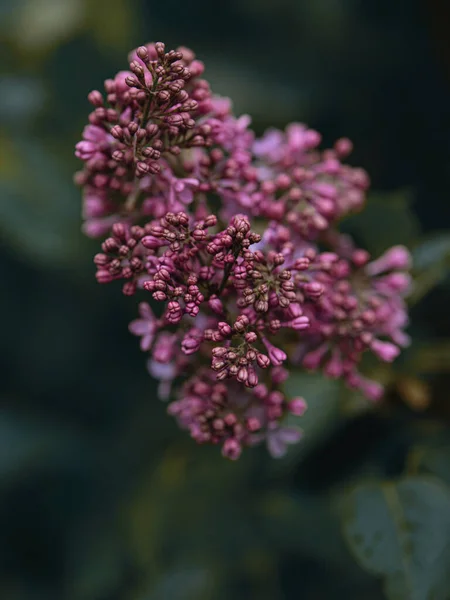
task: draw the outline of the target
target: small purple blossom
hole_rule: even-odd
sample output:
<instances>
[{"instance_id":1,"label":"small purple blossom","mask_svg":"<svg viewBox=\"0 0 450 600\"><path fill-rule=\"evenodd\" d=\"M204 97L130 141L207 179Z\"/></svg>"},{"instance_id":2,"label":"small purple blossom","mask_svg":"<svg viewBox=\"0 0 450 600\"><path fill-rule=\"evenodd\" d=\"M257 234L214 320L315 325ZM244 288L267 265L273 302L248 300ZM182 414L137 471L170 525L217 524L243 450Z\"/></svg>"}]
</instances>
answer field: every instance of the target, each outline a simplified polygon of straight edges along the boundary
<instances>
[{"instance_id":1,"label":"small purple blossom","mask_svg":"<svg viewBox=\"0 0 450 600\"><path fill-rule=\"evenodd\" d=\"M132 334L141 337L140 344L141 351L146 351L150 350L154 340L158 325L157 319L155 317L149 304L145 302L141 302L139 305L139 314L141 318L133 321L129 324L129 329Z\"/></svg>"},{"instance_id":2,"label":"small purple blossom","mask_svg":"<svg viewBox=\"0 0 450 600\"><path fill-rule=\"evenodd\" d=\"M267 447L270 454L275 458L281 458L287 451L288 445L295 444L299 442L302 436L302 433L300 429L294 427L278 426L280 427L275 427L268 432L267 437Z\"/></svg>"}]
</instances>

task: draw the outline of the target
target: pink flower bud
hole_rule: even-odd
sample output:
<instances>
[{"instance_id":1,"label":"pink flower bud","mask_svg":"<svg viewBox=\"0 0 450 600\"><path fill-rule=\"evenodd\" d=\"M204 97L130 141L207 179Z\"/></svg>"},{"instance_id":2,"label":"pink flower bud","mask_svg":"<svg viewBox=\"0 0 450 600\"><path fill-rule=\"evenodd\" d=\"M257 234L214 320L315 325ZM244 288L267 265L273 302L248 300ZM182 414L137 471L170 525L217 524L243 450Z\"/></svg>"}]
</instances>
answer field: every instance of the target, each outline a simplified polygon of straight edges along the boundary
<instances>
[{"instance_id":1,"label":"pink flower bud","mask_svg":"<svg viewBox=\"0 0 450 600\"><path fill-rule=\"evenodd\" d=\"M369 275L377 275L380 273L391 270L408 270L411 265L411 255L405 246L394 246L386 251L381 257L367 265L366 270Z\"/></svg>"},{"instance_id":2,"label":"pink flower bud","mask_svg":"<svg viewBox=\"0 0 450 600\"><path fill-rule=\"evenodd\" d=\"M294 397L288 404L288 408L290 412L294 415L298 416L302 416L305 412L307 408L307 405L305 400L301 397Z\"/></svg>"},{"instance_id":3,"label":"pink flower bud","mask_svg":"<svg viewBox=\"0 0 450 600\"><path fill-rule=\"evenodd\" d=\"M322 285L320 283L316 282L312 282L304 284L303 289L305 293L309 296L313 298L317 298L321 296L323 293L324 289Z\"/></svg>"},{"instance_id":4,"label":"pink flower bud","mask_svg":"<svg viewBox=\"0 0 450 600\"><path fill-rule=\"evenodd\" d=\"M249 417L246 421L246 426L249 431L252 432L258 431L262 427L261 423L259 419L255 417Z\"/></svg>"},{"instance_id":5,"label":"pink flower bud","mask_svg":"<svg viewBox=\"0 0 450 600\"><path fill-rule=\"evenodd\" d=\"M297 270L303 271L308 269L310 265L310 259L306 257L301 257L303 258L298 258L294 263L294 269Z\"/></svg>"},{"instance_id":6,"label":"pink flower bud","mask_svg":"<svg viewBox=\"0 0 450 600\"><path fill-rule=\"evenodd\" d=\"M236 378L239 382L244 383L247 381L248 377L248 372L246 367L241 367L238 372Z\"/></svg>"},{"instance_id":7,"label":"pink flower bud","mask_svg":"<svg viewBox=\"0 0 450 600\"><path fill-rule=\"evenodd\" d=\"M357 249L352 253L352 257L351 257L354 264L359 267L364 266L368 262L370 258L370 254L366 251L362 249Z\"/></svg>"},{"instance_id":8,"label":"pink flower bud","mask_svg":"<svg viewBox=\"0 0 450 600\"><path fill-rule=\"evenodd\" d=\"M163 301L167 299L167 295L163 292L161 291L155 291L153 294L153 298L158 301ZM145 284L144 285L145 287Z\"/></svg>"},{"instance_id":9,"label":"pink flower bud","mask_svg":"<svg viewBox=\"0 0 450 600\"><path fill-rule=\"evenodd\" d=\"M234 330L240 333L243 332L248 325L249 324L249 320L247 316L245 315L240 315L236 320L234 324Z\"/></svg>"},{"instance_id":10,"label":"pink flower bud","mask_svg":"<svg viewBox=\"0 0 450 600\"><path fill-rule=\"evenodd\" d=\"M239 457L242 451L241 445L239 443L235 438L229 438L223 443L222 454L223 456L232 460L237 460Z\"/></svg>"},{"instance_id":11,"label":"pink flower bud","mask_svg":"<svg viewBox=\"0 0 450 600\"><path fill-rule=\"evenodd\" d=\"M308 317L304 316L300 316L291 321L290 326L297 331L303 330L306 329L310 326L310 321Z\"/></svg>"},{"instance_id":12,"label":"pink flower bud","mask_svg":"<svg viewBox=\"0 0 450 600\"><path fill-rule=\"evenodd\" d=\"M380 280L378 284L380 286L390 288L391 291L402 293L407 292L411 286L412 282L411 276L406 273L395 272L387 275Z\"/></svg>"},{"instance_id":13,"label":"pink flower bud","mask_svg":"<svg viewBox=\"0 0 450 600\"><path fill-rule=\"evenodd\" d=\"M163 241L152 236L146 236L142 238L141 242L144 247L148 249L154 250L164 245Z\"/></svg>"},{"instance_id":14,"label":"pink flower bud","mask_svg":"<svg viewBox=\"0 0 450 600\"><path fill-rule=\"evenodd\" d=\"M96 278L99 283L109 283L113 281L113 277L108 270L104 269L99 269L96 274Z\"/></svg>"},{"instance_id":15,"label":"pink flower bud","mask_svg":"<svg viewBox=\"0 0 450 600\"><path fill-rule=\"evenodd\" d=\"M253 388L257 386L258 382L258 377L254 368L250 367L248 367L248 377L246 383L247 387Z\"/></svg>"},{"instance_id":16,"label":"pink flower bud","mask_svg":"<svg viewBox=\"0 0 450 600\"><path fill-rule=\"evenodd\" d=\"M377 339L374 339L371 344L370 348L380 359L386 362L391 362L399 355L400 349L395 345L389 342L384 342Z\"/></svg>"},{"instance_id":17,"label":"pink flower bud","mask_svg":"<svg viewBox=\"0 0 450 600\"><path fill-rule=\"evenodd\" d=\"M302 310L300 305L296 302L291 302L288 308L288 312L291 317L294 318L298 317L302 315Z\"/></svg>"},{"instance_id":18,"label":"pink flower bud","mask_svg":"<svg viewBox=\"0 0 450 600\"><path fill-rule=\"evenodd\" d=\"M231 335L232 331L231 327L225 322L219 322L217 327L220 333L223 337L227 337Z\"/></svg>"},{"instance_id":19,"label":"pink flower bud","mask_svg":"<svg viewBox=\"0 0 450 600\"><path fill-rule=\"evenodd\" d=\"M282 364L287 358L287 356L285 352L271 344L266 338L263 338L263 342L267 349L270 361L273 365L278 366Z\"/></svg>"},{"instance_id":20,"label":"pink flower bud","mask_svg":"<svg viewBox=\"0 0 450 600\"><path fill-rule=\"evenodd\" d=\"M339 158L344 158L349 155L352 151L353 149L353 145L351 141L347 138L340 138L335 142L334 147L335 150Z\"/></svg>"}]
</instances>

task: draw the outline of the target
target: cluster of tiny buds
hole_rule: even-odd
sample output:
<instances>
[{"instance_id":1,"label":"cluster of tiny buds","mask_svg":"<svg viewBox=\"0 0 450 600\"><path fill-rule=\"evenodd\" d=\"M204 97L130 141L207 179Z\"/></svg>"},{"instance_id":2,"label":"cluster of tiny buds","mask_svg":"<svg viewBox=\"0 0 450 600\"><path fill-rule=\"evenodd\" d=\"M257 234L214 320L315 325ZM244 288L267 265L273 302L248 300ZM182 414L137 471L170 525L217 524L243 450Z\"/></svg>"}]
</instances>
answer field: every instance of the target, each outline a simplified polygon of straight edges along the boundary
<instances>
[{"instance_id":1,"label":"cluster of tiny buds","mask_svg":"<svg viewBox=\"0 0 450 600\"><path fill-rule=\"evenodd\" d=\"M231 219L230 225L210 242L207 247L207 252L214 256L215 261L234 264L238 255L243 251L248 249L251 245L261 241L261 235L251 231L251 227L248 217L241 215L237 215Z\"/></svg>"},{"instance_id":2,"label":"cluster of tiny buds","mask_svg":"<svg viewBox=\"0 0 450 600\"><path fill-rule=\"evenodd\" d=\"M207 147L211 145L211 126L201 120L202 114L208 111L211 95L208 83L200 78L203 66L188 49L165 52L164 44L158 43L138 48L132 55L129 70L118 73L115 78L105 81L105 95L94 89L88 97L95 110L89 115L89 125L84 129L83 140L76 145L76 154L84 163L84 170L76 174L75 181L85 188L86 215L94 218L120 211L117 203L122 197L125 201L121 209L129 212L135 208L140 191L136 181L149 176L155 176L165 169L170 158L179 156L182 151L190 148ZM93 226L92 230L95 234L98 228Z\"/></svg>"},{"instance_id":3,"label":"cluster of tiny buds","mask_svg":"<svg viewBox=\"0 0 450 600\"><path fill-rule=\"evenodd\" d=\"M260 368L265 369L269 367L270 361L266 355L255 350L251 345L251 341L253 332L248 332L245 337L245 341L248 346L247 350L236 347L215 347L212 351L212 360L211 367L216 372L216 376L218 380L235 377L238 382L243 383L246 387L253 388L258 384L258 376L255 369L251 364L256 362Z\"/></svg>"},{"instance_id":4,"label":"cluster of tiny buds","mask_svg":"<svg viewBox=\"0 0 450 600\"><path fill-rule=\"evenodd\" d=\"M271 441L276 443L276 437L284 437L286 443L293 443L292 434L288 427L284 431L276 425L280 417L288 412L297 416L303 415L306 409L306 402L300 397L287 401L283 393L275 390L271 391L263 384L258 385L249 394L248 391L237 405L233 400L233 394L230 387L220 382L214 382L205 371L201 371L186 382L183 388L182 397L169 405L168 412L177 417L180 423L189 430L192 437L199 443L222 444L222 455L235 461L241 455L243 445L251 445L257 441L266 426L271 430ZM261 409L257 415L252 409L255 403L259 404ZM290 442L286 438L287 434L291 434Z\"/></svg>"},{"instance_id":5,"label":"cluster of tiny buds","mask_svg":"<svg viewBox=\"0 0 450 600\"><path fill-rule=\"evenodd\" d=\"M123 287L123 291L125 295L134 295L137 285L136 278L142 273L144 264L143 257L139 250L139 245L145 233L145 228L136 225L128 227L121 223L115 223L112 228L112 235L105 240L102 244L103 253L96 254L94 258L94 262L97 267L96 279L100 283L108 283L116 279L123 279L128 280Z\"/></svg>"},{"instance_id":6,"label":"cluster of tiny buds","mask_svg":"<svg viewBox=\"0 0 450 600\"><path fill-rule=\"evenodd\" d=\"M209 215L204 219L194 223L192 229L189 228L190 224L189 216L185 212L180 212L176 214L169 212L158 222L149 225L149 235L143 238L142 242L145 247L149 249L156 249L167 244L172 252L177 253L185 244L203 242L208 238L207 230L217 225L217 217L214 215Z\"/></svg>"}]
</instances>

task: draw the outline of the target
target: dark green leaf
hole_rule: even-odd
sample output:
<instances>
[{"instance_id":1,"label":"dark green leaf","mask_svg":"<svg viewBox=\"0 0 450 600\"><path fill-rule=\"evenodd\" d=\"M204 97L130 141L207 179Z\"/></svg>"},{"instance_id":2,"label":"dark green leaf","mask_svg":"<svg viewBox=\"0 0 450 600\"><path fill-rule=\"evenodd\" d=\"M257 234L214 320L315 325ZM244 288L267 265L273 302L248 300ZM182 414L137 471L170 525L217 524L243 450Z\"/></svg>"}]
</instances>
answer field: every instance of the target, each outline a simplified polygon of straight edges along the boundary
<instances>
[{"instance_id":1,"label":"dark green leaf","mask_svg":"<svg viewBox=\"0 0 450 600\"><path fill-rule=\"evenodd\" d=\"M386 596L391 600L447 600L450 596L450 490L433 478L419 477L410 477L394 482L377 482L360 485L348 493L344 505L344 534L350 549L361 566L373 574L383 577Z\"/></svg>"}]
</instances>

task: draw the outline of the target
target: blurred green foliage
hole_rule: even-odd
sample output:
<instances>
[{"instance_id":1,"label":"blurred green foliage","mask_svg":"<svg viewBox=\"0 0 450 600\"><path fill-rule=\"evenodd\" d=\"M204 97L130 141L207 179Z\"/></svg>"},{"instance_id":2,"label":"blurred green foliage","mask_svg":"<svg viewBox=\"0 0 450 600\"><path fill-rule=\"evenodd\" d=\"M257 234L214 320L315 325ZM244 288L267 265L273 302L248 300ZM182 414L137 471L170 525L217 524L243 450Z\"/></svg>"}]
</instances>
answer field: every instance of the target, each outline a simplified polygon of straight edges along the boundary
<instances>
[{"instance_id":1,"label":"blurred green foliage","mask_svg":"<svg viewBox=\"0 0 450 600\"><path fill-rule=\"evenodd\" d=\"M384 577L386 596L391 599L402 598L414 599L432 598L446 600L449 590L449 580L448 569L450 548L448 542L450 534L450 489L431 479L415 476L402 479L397 482L364 484L356 488L347 499L344 521L345 533L354 554L368 571Z\"/></svg>"},{"instance_id":2,"label":"blurred green foliage","mask_svg":"<svg viewBox=\"0 0 450 600\"><path fill-rule=\"evenodd\" d=\"M450 598L449 566L450 407L448 397L450 370L450 205L447 199L450 180L449 49L444 42L434 47L435 27L448 16L445 5L397 0L282 1L277 3L231 0L227 3L127 0L0 0L0 223L2 294L0 450L0 597L10 600L287 600L381 599L432 600ZM215 449L196 447L165 414L136 343L126 331L135 307L114 288L95 284L91 259L98 246L80 234L80 197L71 180L78 166L72 151L88 115L87 93L125 65L128 50L152 38L192 46L204 60L214 89L233 98L237 112L251 113L258 133L270 125L283 126L290 120L305 120L325 133L325 143L345 134L355 139L354 163L364 165L373 176L374 190L366 211L343 223L361 245L378 254L391 244L406 243L413 251L415 286L411 299L413 345L391 367L367 363L367 371L388 385L385 401L374 409L359 395L321 377L299 374L290 380L291 392L305 396L310 406L303 420L304 441L279 461L268 458L263 448L249 452L235 465L221 459Z\"/></svg>"}]
</instances>

